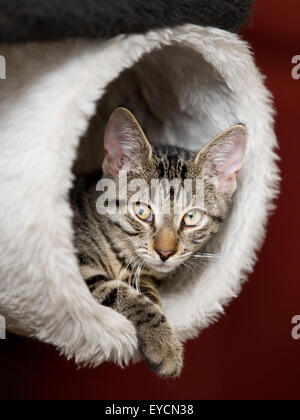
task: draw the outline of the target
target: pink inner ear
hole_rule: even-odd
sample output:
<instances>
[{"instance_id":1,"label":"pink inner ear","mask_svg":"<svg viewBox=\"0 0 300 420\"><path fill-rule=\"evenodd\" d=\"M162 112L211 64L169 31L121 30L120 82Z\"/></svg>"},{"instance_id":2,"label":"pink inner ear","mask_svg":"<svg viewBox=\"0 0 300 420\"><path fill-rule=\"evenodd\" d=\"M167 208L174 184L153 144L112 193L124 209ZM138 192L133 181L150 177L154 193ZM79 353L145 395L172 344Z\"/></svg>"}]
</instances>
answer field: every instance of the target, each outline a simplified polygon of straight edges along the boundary
<instances>
[{"instance_id":1,"label":"pink inner ear","mask_svg":"<svg viewBox=\"0 0 300 420\"><path fill-rule=\"evenodd\" d=\"M114 176L118 176L120 171L128 158L126 154L126 149L125 145L130 142L130 137L129 133L130 127L128 120L126 119L127 115L122 111L117 111L112 117L107 127L105 135L104 146L105 151L104 168L110 175Z\"/></svg>"},{"instance_id":2,"label":"pink inner ear","mask_svg":"<svg viewBox=\"0 0 300 420\"><path fill-rule=\"evenodd\" d=\"M240 127L238 127L230 131L229 130L227 137L226 134L218 146L217 156L215 156L215 161L219 184L218 188L220 192L232 192L236 187L237 176L242 167L247 145L247 133L245 129Z\"/></svg>"},{"instance_id":3,"label":"pink inner ear","mask_svg":"<svg viewBox=\"0 0 300 420\"><path fill-rule=\"evenodd\" d=\"M240 144L233 145L233 149L225 154L223 163L220 168L219 166L219 170L224 176L229 175L238 174L242 166L243 161L245 152L244 142L239 142Z\"/></svg>"},{"instance_id":4,"label":"pink inner ear","mask_svg":"<svg viewBox=\"0 0 300 420\"><path fill-rule=\"evenodd\" d=\"M127 170L136 166L142 157L148 157L149 153L151 148L138 123L132 114L124 108L118 108L112 115L106 129L104 142L105 156L103 166L103 172L115 177L119 175L121 169Z\"/></svg>"},{"instance_id":5,"label":"pink inner ear","mask_svg":"<svg viewBox=\"0 0 300 420\"><path fill-rule=\"evenodd\" d=\"M117 176L122 168L122 150L119 143L115 139L114 137L108 137L106 139L104 147L105 147L105 159L107 168L111 174L111 175L116 176Z\"/></svg>"}]
</instances>

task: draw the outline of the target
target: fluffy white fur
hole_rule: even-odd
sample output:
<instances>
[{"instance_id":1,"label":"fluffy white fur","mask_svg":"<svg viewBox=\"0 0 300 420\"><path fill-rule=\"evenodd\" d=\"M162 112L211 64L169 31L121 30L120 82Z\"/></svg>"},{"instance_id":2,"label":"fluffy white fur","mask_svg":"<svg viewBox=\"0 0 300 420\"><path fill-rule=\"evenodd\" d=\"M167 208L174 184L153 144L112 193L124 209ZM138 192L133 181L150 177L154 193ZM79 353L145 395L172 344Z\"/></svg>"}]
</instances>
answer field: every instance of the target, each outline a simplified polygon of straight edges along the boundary
<instances>
[{"instance_id":1,"label":"fluffy white fur","mask_svg":"<svg viewBox=\"0 0 300 420\"><path fill-rule=\"evenodd\" d=\"M174 143L198 150L220 132L239 122L246 124L249 131L249 142L245 164L242 170L233 211L223 230L209 246L209 251L220 253L224 257L212 261L191 278L191 273L185 274L176 287L166 286L163 296L164 310L182 341L193 337L217 318L227 303L239 293L247 274L252 270L265 233L267 217L276 193L279 178L276 160L272 102L246 43L235 35L219 30L188 25L172 29L160 30L143 35L121 36L106 42L69 41L57 44L38 44L22 46L1 46L0 52L7 60L7 81L0 81L0 284L0 314L5 316L9 330L31 336L54 345L69 358L75 358L77 362L97 365L106 360L125 364L136 354L137 344L134 328L124 317L95 303L81 278L72 246L71 210L68 201L68 191L72 184L71 169L77 155L77 148L82 137L76 169L88 169L100 164L100 141L103 135L104 123L115 106L125 105L135 112L151 140ZM99 154L99 159L91 163L96 150ZM90 122L97 110L97 116Z\"/></svg>"}]
</instances>

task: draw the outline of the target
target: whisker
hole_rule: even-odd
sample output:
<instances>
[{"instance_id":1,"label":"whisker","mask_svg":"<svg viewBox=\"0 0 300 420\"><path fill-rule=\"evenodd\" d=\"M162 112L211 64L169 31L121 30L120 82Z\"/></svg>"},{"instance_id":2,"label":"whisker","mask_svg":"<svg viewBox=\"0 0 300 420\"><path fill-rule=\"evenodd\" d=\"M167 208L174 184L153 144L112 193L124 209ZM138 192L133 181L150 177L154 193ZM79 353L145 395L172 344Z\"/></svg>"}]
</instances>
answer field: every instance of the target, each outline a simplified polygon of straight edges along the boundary
<instances>
[{"instance_id":1,"label":"whisker","mask_svg":"<svg viewBox=\"0 0 300 420\"><path fill-rule=\"evenodd\" d=\"M191 267L192 266L190 266L185 262L184 261L181 265L184 267L189 269L190 271Z\"/></svg>"},{"instance_id":2,"label":"whisker","mask_svg":"<svg viewBox=\"0 0 300 420\"><path fill-rule=\"evenodd\" d=\"M132 287L133 285L133 275L136 271L136 267L139 263L139 257L137 256L135 260L133 261L135 261L132 269L129 281L129 283Z\"/></svg>"},{"instance_id":3,"label":"whisker","mask_svg":"<svg viewBox=\"0 0 300 420\"><path fill-rule=\"evenodd\" d=\"M140 283L141 269L142 265L140 262L139 264L135 274L135 285L136 289L140 294Z\"/></svg>"},{"instance_id":4,"label":"whisker","mask_svg":"<svg viewBox=\"0 0 300 420\"><path fill-rule=\"evenodd\" d=\"M134 255L129 261L128 266L127 264L126 268L123 269L120 275L121 279L123 278L123 277L126 273L130 265L132 264L136 257Z\"/></svg>"},{"instance_id":5,"label":"whisker","mask_svg":"<svg viewBox=\"0 0 300 420\"><path fill-rule=\"evenodd\" d=\"M213 258L211 259L223 258L224 256L220 254L215 254L204 253L200 254L195 254L190 257L193 258Z\"/></svg>"},{"instance_id":6,"label":"whisker","mask_svg":"<svg viewBox=\"0 0 300 420\"><path fill-rule=\"evenodd\" d=\"M135 256L133 256L130 260L129 264L127 266L125 271L129 271L128 270L130 266L130 271L129 269L130 273L131 273L132 273L132 267L131 267L133 263L134 263L137 257ZM130 275L127 279L128 284L130 284L130 278L131 274L130 274Z\"/></svg>"},{"instance_id":7,"label":"whisker","mask_svg":"<svg viewBox=\"0 0 300 420\"><path fill-rule=\"evenodd\" d=\"M134 256L132 257L131 257L127 266L122 270L120 274L120 278L117 290L117 292L119 292L120 286L123 280L123 278L127 271L129 267L135 259L136 257ZM116 303L118 307L118 300ZM117 293L117 296L119 296L119 293Z\"/></svg>"}]
</instances>

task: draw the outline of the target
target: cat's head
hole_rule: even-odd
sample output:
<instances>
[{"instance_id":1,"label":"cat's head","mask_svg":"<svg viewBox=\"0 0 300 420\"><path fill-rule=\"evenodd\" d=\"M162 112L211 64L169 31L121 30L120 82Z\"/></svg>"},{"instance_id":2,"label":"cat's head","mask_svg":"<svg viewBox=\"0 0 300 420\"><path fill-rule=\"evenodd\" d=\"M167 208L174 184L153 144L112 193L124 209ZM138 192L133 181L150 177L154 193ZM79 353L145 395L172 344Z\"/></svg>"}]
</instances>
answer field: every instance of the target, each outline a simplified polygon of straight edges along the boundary
<instances>
[{"instance_id":1,"label":"cat's head","mask_svg":"<svg viewBox=\"0 0 300 420\"><path fill-rule=\"evenodd\" d=\"M128 247L133 256L137 256L147 266L156 272L167 273L172 271L200 250L213 235L217 233L230 208L232 197L237 187L237 178L243 162L247 145L247 129L242 125L235 125L213 140L197 153L171 146L151 146L139 124L131 113L123 108L118 108L111 117L106 130L104 146L105 152L103 167L104 176L114 180L118 185L120 172L127 171L128 183L141 180L148 192L138 191L144 198L136 199L137 195L133 191L129 191L126 203L128 211L124 213L110 216L124 231L124 238L120 237L120 241Z\"/></svg>"}]
</instances>

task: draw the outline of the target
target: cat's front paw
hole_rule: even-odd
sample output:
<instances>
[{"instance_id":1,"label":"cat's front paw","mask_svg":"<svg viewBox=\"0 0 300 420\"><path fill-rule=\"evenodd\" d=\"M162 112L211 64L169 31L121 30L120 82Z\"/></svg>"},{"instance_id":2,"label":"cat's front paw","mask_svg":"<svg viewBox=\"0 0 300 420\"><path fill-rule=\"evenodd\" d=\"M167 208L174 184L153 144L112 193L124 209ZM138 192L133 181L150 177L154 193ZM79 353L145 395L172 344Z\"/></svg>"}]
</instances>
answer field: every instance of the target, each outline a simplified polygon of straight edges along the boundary
<instances>
[{"instance_id":1,"label":"cat's front paw","mask_svg":"<svg viewBox=\"0 0 300 420\"><path fill-rule=\"evenodd\" d=\"M145 328L142 327L138 328L138 341L140 350L150 369L159 375L163 377L175 378L180 376L183 366L183 346L177 339L173 333L163 314L160 323L156 323L150 327L149 325Z\"/></svg>"}]
</instances>

